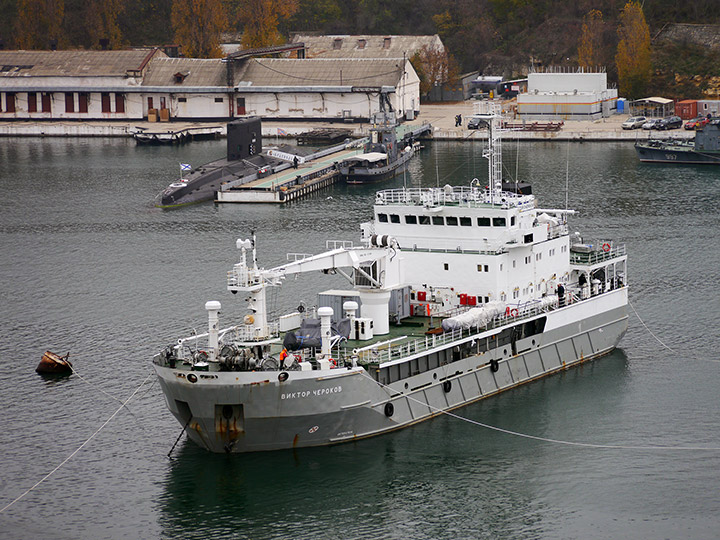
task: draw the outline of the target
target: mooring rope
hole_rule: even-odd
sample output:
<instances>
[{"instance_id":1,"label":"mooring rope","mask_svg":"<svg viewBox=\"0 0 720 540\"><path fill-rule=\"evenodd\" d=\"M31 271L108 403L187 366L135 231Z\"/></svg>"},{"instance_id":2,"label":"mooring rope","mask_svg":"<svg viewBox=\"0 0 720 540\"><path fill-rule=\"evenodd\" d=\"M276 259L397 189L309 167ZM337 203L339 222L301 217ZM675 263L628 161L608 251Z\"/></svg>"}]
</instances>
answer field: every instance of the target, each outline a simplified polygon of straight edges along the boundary
<instances>
[{"instance_id":1,"label":"mooring rope","mask_svg":"<svg viewBox=\"0 0 720 540\"><path fill-rule=\"evenodd\" d=\"M5 506L0 509L0 513L2 513L23 498L49 478L63 466L91 441L104 427L108 425L111 420L130 402L137 393L154 374L152 371L143 381L109 418L87 439L82 444L51 471L23 493Z\"/></svg>"},{"instance_id":2,"label":"mooring rope","mask_svg":"<svg viewBox=\"0 0 720 540\"><path fill-rule=\"evenodd\" d=\"M417 399L409 395L404 395L406 399L411 400L436 412L487 429L513 436L549 443L577 447L601 449L644 450L698 451L720 451L720 447L678 446L650 445L629 445L603 444L569 441L536 436L507 429L470 419L451 412L433 406L429 403ZM653 333L638 314L633 305L628 303L640 322L650 335L658 341L662 346L670 351L675 352ZM375 380L363 371L363 375L389 392L396 393L394 389Z\"/></svg>"}]
</instances>

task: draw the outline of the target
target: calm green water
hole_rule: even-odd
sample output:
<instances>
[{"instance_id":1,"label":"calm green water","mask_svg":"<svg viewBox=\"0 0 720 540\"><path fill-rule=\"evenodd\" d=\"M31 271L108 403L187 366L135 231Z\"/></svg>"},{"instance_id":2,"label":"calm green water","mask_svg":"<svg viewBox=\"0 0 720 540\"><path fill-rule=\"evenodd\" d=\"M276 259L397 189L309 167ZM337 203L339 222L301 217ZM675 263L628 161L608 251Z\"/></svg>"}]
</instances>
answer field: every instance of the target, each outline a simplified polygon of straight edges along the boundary
<instances>
[{"instance_id":1,"label":"calm green water","mask_svg":"<svg viewBox=\"0 0 720 540\"><path fill-rule=\"evenodd\" d=\"M391 435L338 447L234 456L206 454L183 438L170 461L166 456L182 428L167 411L157 384L150 378L127 407L55 474L0 515L0 539L180 538L445 539L506 538L716 538L720 529L720 356L720 239L720 169L640 165L630 144L507 144L504 151L507 173L532 182L542 207L565 207L566 163L569 167L569 206L578 210L571 227L590 238L613 238L628 245L632 309L629 331L615 354L458 411L469 420L539 437L627 448L587 448L520 438L446 416ZM0 139L0 363L0 403L0 509L35 484L85 442L120 406L149 376L151 354L194 326L205 327L204 301L222 300L224 321L241 312L240 300L224 290L225 273L238 258L234 240L257 230L262 266L281 264L288 252L322 252L325 240L358 240L359 222L369 219L375 186L340 186L285 207L204 204L172 211L153 209L151 199L177 175L180 161L198 165L222 156L225 142L194 143L180 148L140 148L125 140ZM480 144L439 142L413 160L409 174L382 186L459 184L487 177ZM33 372L45 349L71 353L81 378L44 379ZM279 309L315 301L310 291L336 286L318 275L290 282L274 300ZM706 447L712 450L633 448L641 446Z\"/></svg>"}]
</instances>

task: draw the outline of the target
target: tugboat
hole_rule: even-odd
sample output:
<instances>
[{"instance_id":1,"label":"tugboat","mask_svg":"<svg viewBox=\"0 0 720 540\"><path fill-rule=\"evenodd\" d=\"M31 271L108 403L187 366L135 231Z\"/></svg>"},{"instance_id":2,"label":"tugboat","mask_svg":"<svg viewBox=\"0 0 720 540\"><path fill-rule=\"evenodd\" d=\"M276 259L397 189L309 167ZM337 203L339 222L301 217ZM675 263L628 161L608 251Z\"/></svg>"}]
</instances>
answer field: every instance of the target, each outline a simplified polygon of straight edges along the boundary
<instances>
[{"instance_id":1,"label":"tugboat","mask_svg":"<svg viewBox=\"0 0 720 540\"><path fill-rule=\"evenodd\" d=\"M408 161L413 157L415 150L415 145L411 139L397 141L397 132L395 122L390 113L378 113L374 121L376 125L370 129L370 139L364 147L364 153L348 159L339 165L338 169L344 181L350 184L361 184L382 181L393 177L404 170Z\"/></svg>"},{"instance_id":2,"label":"tugboat","mask_svg":"<svg viewBox=\"0 0 720 540\"><path fill-rule=\"evenodd\" d=\"M482 102L476 105L489 124L489 184L485 188L475 179L464 185L380 190L375 197L372 220L360 225L360 243L330 241L326 252L317 255L288 257L288 263L268 270L257 265L257 238L236 241L241 260L228 272L226 288L249 302L243 319L223 328L219 323L220 301L207 301L208 332L182 337L153 356L153 364L169 409L194 443L212 452L252 452L338 444L386 434L612 352L628 329L627 255L624 245L608 239L588 242L568 229L568 209L538 208L530 186L503 188L499 104ZM305 307L271 321L265 302L269 287L279 287L286 277L317 271L340 274L349 281L349 289L320 292L316 307Z\"/></svg>"},{"instance_id":3,"label":"tugboat","mask_svg":"<svg viewBox=\"0 0 720 540\"><path fill-rule=\"evenodd\" d=\"M635 144L635 148L641 162L688 164L713 164L720 165L720 119L713 119L704 126L702 130L697 131L694 141L672 141L650 140L646 142L639 142Z\"/></svg>"}]
</instances>

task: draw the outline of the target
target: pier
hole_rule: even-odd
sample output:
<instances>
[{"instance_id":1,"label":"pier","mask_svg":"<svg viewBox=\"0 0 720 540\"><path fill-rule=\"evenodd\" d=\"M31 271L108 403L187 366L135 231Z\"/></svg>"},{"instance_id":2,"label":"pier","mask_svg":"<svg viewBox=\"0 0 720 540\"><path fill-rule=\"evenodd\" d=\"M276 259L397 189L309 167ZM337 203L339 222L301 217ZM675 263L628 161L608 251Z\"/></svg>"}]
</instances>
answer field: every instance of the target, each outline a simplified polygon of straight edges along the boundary
<instances>
[{"instance_id":1,"label":"pier","mask_svg":"<svg viewBox=\"0 0 720 540\"><path fill-rule=\"evenodd\" d=\"M329 148L300 160L296 169L291 166L273 174L244 183L228 182L222 185L215 195L215 203L271 203L280 204L298 199L334 184L340 177L338 165L349 158L363 153L363 147L368 138L364 138L348 143ZM409 141L431 131L431 124L401 125L396 128L398 141Z\"/></svg>"}]
</instances>

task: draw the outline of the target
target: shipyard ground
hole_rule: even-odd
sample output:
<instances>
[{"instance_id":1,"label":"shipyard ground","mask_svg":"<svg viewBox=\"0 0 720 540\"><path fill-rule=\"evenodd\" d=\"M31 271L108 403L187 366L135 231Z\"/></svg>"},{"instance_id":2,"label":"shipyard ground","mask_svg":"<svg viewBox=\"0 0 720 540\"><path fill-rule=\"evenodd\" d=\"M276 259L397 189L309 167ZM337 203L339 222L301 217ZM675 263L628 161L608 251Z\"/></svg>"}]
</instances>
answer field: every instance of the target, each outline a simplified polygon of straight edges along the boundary
<instances>
[{"instance_id":1,"label":"shipyard ground","mask_svg":"<svg viewBox=\"0 0 720 540\"><path fill-rule=\"evenodd\" d=\"M178 131L196 127L225 128L225 122L194 122L178 121L154 123L130 120L120 121L18 121L0 121L0 137L24 136L111 137L128 137L139 128L149 131ZM620 141L634 142L639 139L694 138L694 132L681 129L667 131L645 130L623 130L620 125L628 118L628 114L616 114L608 118L594 121L576 120L566 120L559 131L517 131L513 133L513 139L528 140ZM416 124L429 123L433 126L432 137L436 139L453 140L469 140L486 138L486 130L467 130L467 117L472 116L474 100L462 102L421 105L420 113L411 123ZM354 137L367 136L370 123L354 123L311 121L294 121L263 119L263 134L266 139L292 137L315 129L332 127L348 129ZM455 127L455 117L462 114L462 127Z\"/></svg>"}]
</instances>

